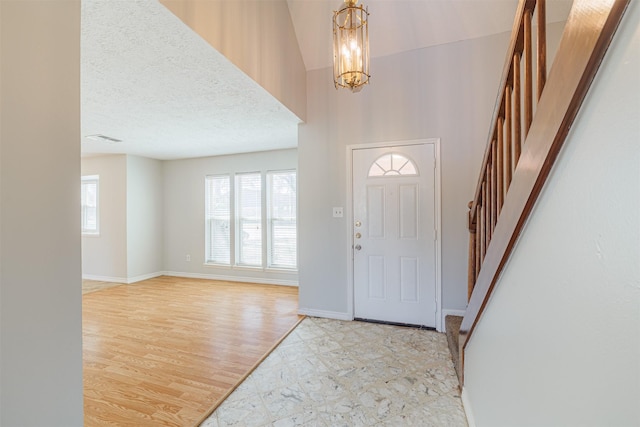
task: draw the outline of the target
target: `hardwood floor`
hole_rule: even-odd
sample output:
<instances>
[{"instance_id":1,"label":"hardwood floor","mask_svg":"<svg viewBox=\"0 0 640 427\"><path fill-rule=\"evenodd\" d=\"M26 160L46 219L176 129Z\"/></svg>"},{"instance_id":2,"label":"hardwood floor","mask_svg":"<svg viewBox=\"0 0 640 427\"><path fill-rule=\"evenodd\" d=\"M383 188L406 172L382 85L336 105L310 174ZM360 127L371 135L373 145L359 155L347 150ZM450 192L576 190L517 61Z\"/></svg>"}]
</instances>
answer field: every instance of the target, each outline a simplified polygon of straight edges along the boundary
<instances>
[{"instance_id":1,"label":"hardwood floor","mask_svg":"<svg viewBox=\"0 0 640 427\"><path fill-rule=\"evenodd\" d=\"M83 295L83 346L85 426L191 426L198 422L247 375L265 355L303 317L297 315L297 288L166 277L160 277L130 285L112 287Z\"/></svg>"}]
</instances>

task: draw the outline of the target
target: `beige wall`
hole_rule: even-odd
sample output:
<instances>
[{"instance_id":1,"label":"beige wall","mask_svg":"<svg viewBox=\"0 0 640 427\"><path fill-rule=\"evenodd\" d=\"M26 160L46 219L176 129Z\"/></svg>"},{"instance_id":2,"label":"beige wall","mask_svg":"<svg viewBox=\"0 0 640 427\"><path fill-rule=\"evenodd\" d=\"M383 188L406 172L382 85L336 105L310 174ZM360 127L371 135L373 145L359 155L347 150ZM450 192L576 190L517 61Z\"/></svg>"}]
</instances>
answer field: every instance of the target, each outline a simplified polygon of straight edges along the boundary
<instances>
[{"instance_id":1,"label":"beige wall","mask_svg":"<svg viewBox=\"0 0 640 427\"><path fill-rule=\"evenodd\" d=\"M127 179L126 188L126 214L127 278L129 282L141 280L158 274L164 270L163 265L164 224L163 161L128 155L126 161L126 175Z\"/></svg>"},{"instance_id":2,"label":"beige wall","mask_svg":"<svg viewBox=\"0 0 640 427\"><path fill-rule=\"evenodd\" d=\"M242 173L243 172L265 172L271 170L297 169L297 151L293 149L225 156L169 161L164 161L164 234L165 238L164 253L165 270L172 274L198 277L226 279L265 283L297 284L298 272L279 272L245 268L225 267L205 265L205 175ZM191 261L186 261L186 254L191 255Z\"/></svg>"},{"instance_id":3,"label":"beige wall","mask_svg":"<svg viewBox=\"0 0 640 427\"><path fill-rule=\"evenodd\" d=\"M304 65L287 5L286 0L248 0L244 1L230 0L207 1L195 0L161 0L161 3L240 69L264 88L302 120L306 120L306 77Z\"/></svg>"},{"instance_id":4,"label":"beige wall","mask_svg":"<svg viewBox=\"0 0 640 427\"><path fill-rule=\"evenodd\" d=\"M98 280L104 280L118 282L126 282L127 276L127 155L108 155L83 158L81 162L82 175L99 175L99 199L98 203L99 215L99 235L82 236L82 269L83 277Z\"/></svg>"},{"instance_id":5,"label":"beige wall","mask_svg":"<svg viewBox=\"0 0 640 427\"><path fill-rule=\"evenodd\" d=\"M81 163L82 175L99 175L99 235L82 236L82 256L83 278L125 283L129 283L159 275L163 270L163 246L164 242L163 227L163 161L122 154L88 157L83 158Z\"/></svg>"},{"instance_id":6,"label":"beige wall","mask_svg":"<svg viewBox=\"0 0 640 427\"><path fill-rule=\"evenodd\" d=\"M300 306L305 312L343 317L349 312L348 263L351 244L347 230L349 218L332 218L331 206L348 206L346 149L348 145L433 138L441 138L442 227L440 236L442 247L442 305L444 315L449 310L456 312L465 310L467 301L467 260L468 254L467 205L474 195L510 35L504 33L497 35L400 53L372 60L372 83L357 94L334 90L330 68L309 71L307 78L307 122L299 127L299 172ZM548 26L549 56L553 58L563 25L555 24Z\"/></svg>"},{"instance_id":7,"label":"beige wall","mask_svg":"<svg viewBox=\"0 0 640 427\"><path fill-rule=\"evenodd\" d=\"M70 427L83 425L80 220L80 2L71 0L59 1L4 1L0 2L0 93L0 162L0 358L0 425Z\"/></svg>"}]
</instances>

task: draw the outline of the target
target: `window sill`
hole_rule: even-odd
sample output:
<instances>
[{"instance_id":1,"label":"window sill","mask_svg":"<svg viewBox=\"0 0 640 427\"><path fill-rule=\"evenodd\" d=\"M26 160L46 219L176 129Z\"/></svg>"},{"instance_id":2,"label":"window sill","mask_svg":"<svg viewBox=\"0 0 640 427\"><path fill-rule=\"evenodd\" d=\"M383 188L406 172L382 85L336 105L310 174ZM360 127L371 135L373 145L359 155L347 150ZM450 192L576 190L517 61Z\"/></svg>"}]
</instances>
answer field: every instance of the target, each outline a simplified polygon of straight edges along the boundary
<instances>
[{"instance_id":1,"label":"window sill","mask_svg":"<svg viewBox=\"0 0 640 427\"><path fill-rule=\"evenodd\" d=\"M298 269L291 269L270 267L266 268L261 267L257 266L237 265L220 264L212 263L204 263L203 266L207 267L211 267L224 269L228 270L261 271L268 273L298 275Z\"/></svg>"},{"instance_id":2,"label":"window sill","mask_svg":"<svg viewBox=\"0 0 640 427\"><path fill-rule=\"evenodd\" d=\"M93 233L86 232L82 232L81 235L83 237L100 237L100 233L99 232Z\"/></svg>"},{"instance_id":3,"label":"window sill","mask_svg":"<svg viewBox=\"0 0 640 427\"><path fill-rule=\"evenodd\" d=\"M273 267L269 267L265 269L266 272L270 272L274 273L285 274L297 275L298 273L298 269L281 268Z\"/></svg>"}]
</instances>

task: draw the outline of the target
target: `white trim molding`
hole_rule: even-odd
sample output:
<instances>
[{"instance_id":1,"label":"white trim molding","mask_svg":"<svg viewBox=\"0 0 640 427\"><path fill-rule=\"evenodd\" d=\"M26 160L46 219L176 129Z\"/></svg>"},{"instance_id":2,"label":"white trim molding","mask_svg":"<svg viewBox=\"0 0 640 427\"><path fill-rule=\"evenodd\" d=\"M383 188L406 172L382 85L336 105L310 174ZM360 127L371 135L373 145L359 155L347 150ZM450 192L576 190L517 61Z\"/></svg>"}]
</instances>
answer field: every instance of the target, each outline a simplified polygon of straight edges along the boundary
<instances>
[{"instance_id":1,"label":"white trim molding","mask_svg":"<svg viewBox=\"0 0 640 427\"><path fill-rule=\"evenodd\" d=\"M124 277L99 276L95 275L82 275L82 280L89 280L106 282L115 283L130 284L145 280L151 279L163 275L163 272L155 272L153 273L126 278Z\"/></svg>"},{"instance_id":2,"label":"white trim molding","mask_svg":"<svg viewBox=\"0 0 640 427\"><path fill-rule=\"evenodd\" d=\"M463 387L461 395L461 399L462 401L463 407L466 417L468 426L471 427L476 427L475 419L474 418L470 403L468 394L465 388Z\"/></svg>"},{"instance_id":3,"label":"white trim molding","mask_svg":"<svg viewBox=\"0 0 640 427\"><path fill-rule=\"evenodd\" d=\"M298 314L303 315L340 320L351 321L353 320L353 316L348 313L320 310L304 308L299 308Z\"/></svg>"},{"instance_id":4,"label":"white trim molding","mask_svg":"<svg viewBox=\"0 0 640 427\"><path fill-rule=\"evenodd\" d=\"M163 273L161 272L153 272L155 273L150 273L148 274L131 277L128 278L126 283L129 284L135 283L141 281L150 279L158 277L163 275Z\"/></svg>"},{"instance_id":5,"label":"white trim molding","mask_svg":"<svg viewBox=\"0 0 640 427\"><path fill-rule=\"evenodd\" d=\"M354 318L354 278L352 252L351 246L354 232L353 225L353 151L359 149L379 148L400 146L421 145L433 144L435 157L434 179L435 215L434 221L436 229L435 260L435 278L436 282L435 297L436 304L435 325L436 330L442 332L444 328L444 317L442 313L442 269L441 265L442 241L442 232L441 215L442 205L441 182L441 161L440 138L425 138L418 140L392 141L364 144L355 144L346 146L346 181L347 199L345 217L349 219L347 230L347 239L348 245L346 249L347 265L347 297L349 321Z\"/></svg>"},{"instance_id":6,"label":"white trim molding","mask_svg":"<svg viewBox=\"0 0 640 427\"><path fill-rule=\"evenodd\" d=\"M118 283L127 284L127 278L123 277L102 276L92 275L82 275L82 279L85 280L101 281L103 282Z\"/></svg>"},{"instance_id":7,"label":"white trim molding","mask_svg":"<svg viewBox=\"0 0 640 427\"><path fill-rule=\"evenodd\" d=\"M276 285L298 287L298 280L291 280L273 279L257 277L235 276L229 276L214 274L191 273L187 272L164 271L162 274L167 276L214 280L219 280L235 282L252 283L259 284Z\"/></svg>"}]
</instances>

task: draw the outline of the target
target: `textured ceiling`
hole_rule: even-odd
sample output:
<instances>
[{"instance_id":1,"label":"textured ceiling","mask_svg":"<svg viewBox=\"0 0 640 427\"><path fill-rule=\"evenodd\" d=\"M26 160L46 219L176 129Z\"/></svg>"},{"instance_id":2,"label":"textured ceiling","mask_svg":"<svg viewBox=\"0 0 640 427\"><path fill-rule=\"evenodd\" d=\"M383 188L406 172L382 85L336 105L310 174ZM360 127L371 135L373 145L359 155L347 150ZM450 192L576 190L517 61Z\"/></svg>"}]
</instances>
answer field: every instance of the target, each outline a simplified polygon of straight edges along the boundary
<instances>
[{"instance_id":1,"label":"textured ceiling","mask_svg":"<svg viewBox=\"0 0 640 427\"><path fill-rule=\"evenodd\" d=\"M82 155L94 153L126 153L161 159L186 158L297 147L298 118L278 101L203 40L156 0L82 0L81 76L82 136L101 134L123 141L115 144L82 138ZM404 51L510 31L518 0L362 0L369 7L371 56L375 58ZM336 0L286 0L307 71L332 65L331 14L342 3ZM548 20L552 22L565 20L572 0L552 0L547 2ZM327 82L327 90L333 90L332 82Z\"/></svg>"},{"instance_id":2,"label":"textured ceiling","mask_svg":"<svg viewBox=\"0 0 640 427\"><path fill-rule=\"evenodd\" d=\"M298 118L261 87L210 46L156 0L133 1L82 0L81 74L82 153L126 153L161 159L185 158L296 147ZM84 136L102 134L123 141L118 143L94 141Z\"/></svg>"}]
</instances>

